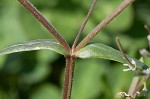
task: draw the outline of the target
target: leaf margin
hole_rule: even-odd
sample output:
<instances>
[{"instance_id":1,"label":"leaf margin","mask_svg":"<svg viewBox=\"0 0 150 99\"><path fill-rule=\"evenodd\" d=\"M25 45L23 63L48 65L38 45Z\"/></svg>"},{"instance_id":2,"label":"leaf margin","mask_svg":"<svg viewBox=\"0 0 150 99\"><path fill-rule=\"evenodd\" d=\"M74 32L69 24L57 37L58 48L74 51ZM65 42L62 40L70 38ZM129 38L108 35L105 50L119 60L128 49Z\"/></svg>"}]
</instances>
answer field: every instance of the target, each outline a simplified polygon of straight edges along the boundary
<instances>
[{"instance_id":1,"label":"leaf margin","mask_svg":"<svg viewBox=\"0 0 150 99\"><path fill-rule=\"evenodd\" d=\"M62 46L54 39L36 39L38 40L24 41L24 42L11 45L2 49L0 49L0 55L4 55L9 54L20 52L28 51L43 50L49 50L53 51L62 55L66 55L66 52Z\"/></svg>"},{"instance_id":2,"label":"leaf margin","mask_svg":"<svg viewBox=\"0 0 150 99\"><path fill-rule=\"evenodd\" d=\"M119 62L125 64L127 64L126 60L124 59L122 53L119 51L107 45L100 43L91 43L93 44L89 44L75 53L75 55L76 57L85 59L86 58L99 58L111 60ZM137 67L141 69L148 69L149 67L140 61L132 57L127 55L127 57L133 59L136 63ZM98 54L97 52L98 50Z\"/></svg>"}]
</instances>

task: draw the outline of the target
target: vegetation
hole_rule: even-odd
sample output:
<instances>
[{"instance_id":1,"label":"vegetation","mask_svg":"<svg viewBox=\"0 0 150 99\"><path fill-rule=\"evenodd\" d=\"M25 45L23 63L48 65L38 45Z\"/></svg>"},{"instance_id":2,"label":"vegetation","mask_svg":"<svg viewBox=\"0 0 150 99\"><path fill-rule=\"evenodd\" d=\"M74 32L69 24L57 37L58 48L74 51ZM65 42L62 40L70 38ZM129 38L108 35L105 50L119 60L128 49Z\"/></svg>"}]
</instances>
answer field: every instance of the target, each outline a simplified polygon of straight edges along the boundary
<instances>
[{"instance_id":1,"label":"vegetation","mask_svg":"<svg viewBox=\"0 0 150 99\"><path fill-rule=\"evenodd\" d=\"M30 0L43 15L48 19L67 41L66 42L61 39L56 37L56 32L50 36L45 28L39 24L35 18L19 4L17 0L16 1L4 0L0 0L0 22L0 40L1 38L0 48L17 43L16 45L9 47L5 49L1 50L0 65L0 98L5 99L59 99L62 95L63 84L64 82L65 60L66 57L66 64L72 64L75 57L79 57L75 61L74 79L72 88L71 99L111 99L116 98L116 94L121 91L128 92L133 75L134 77L134 72L123 72L124 67L119 63L113 61L117 61L122 63L126 63L126 61L123 57L121 53L113 48L118 49L116 45L115 38L118 35L121 39L123 47L129 56L135 57L136 59L140 59L139 49L144 48L148 48L148 42L146 38L148 34L144 28L144 24L150 25L149 12L150 6L148 0L146 1L138 0L131 5L125 10L100 32L94 39L88 37L83 42L82 39L98 24L116 8L122 1L118 0L117 1L103 0L98 0L95 8L83 32L79 41L82 41L81 43L77 44L73 43L75 36L76 38L77 33L81 26L92 3L92 0L87 2L87 0L66 0L52 0L48 1L46 0L38 1ZM150 66L149 58L145 58L144 63L149 66ZM141 61L135 60L138 66L140 67L144 65ZM147 93L146 96L140 97L143 99L147 99L150 97ZM29 52L13 53L15 52L19 52L22 51L31 51L33 52ZM53 38L52 35L59 41L48 39ZM73 45L71 44L75 45L71 50L69 45ZM87 51L91 52L88 57L86 50ZM63 96L64 99L69 99L67 95L67 97ZM45 39L41 40L35 41L35 39ZM91 39L90 44L86 45ZM1 54L9 54L7 56ZM86 59L78 59L80 58L88 58ZM98 43L91 43L91 42L98 42ZM41 50L42 49L49 49L47 50ZM41 51L33 51L34 50L39 50ZM23 41L27 42L19 43ZM63 56L59 55L60 54L65 55ZM55 52L59 53L58 55ZM63 92L66 93L65 90ZM67 73L67 67L66 70Z\"/></svg>"}]
</instances>

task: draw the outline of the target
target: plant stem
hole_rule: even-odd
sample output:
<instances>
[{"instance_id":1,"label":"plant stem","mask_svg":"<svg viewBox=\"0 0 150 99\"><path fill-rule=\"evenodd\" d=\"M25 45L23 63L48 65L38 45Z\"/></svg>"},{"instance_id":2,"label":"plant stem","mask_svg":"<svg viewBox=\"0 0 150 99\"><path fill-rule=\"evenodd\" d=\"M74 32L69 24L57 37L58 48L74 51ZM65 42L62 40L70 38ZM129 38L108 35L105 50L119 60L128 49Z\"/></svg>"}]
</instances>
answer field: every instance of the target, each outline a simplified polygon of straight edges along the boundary
<instances>
[{"instance_id":1,"label":"plant stem","mask_svg":"<svg viewBox=\"0 0 150 99\"><path fill-rule=\"evenodd\" d=\"M149 79L149 75L145 75L145 77L144 75L142 79L135 88L132 95L134 96L132 97L136 97L137 92L141 89L144 83L145 82Z\"/></svg>"},{"instance_id":2,"label":"plant stem","mask_svg":"<svg viewBox=\"0 0 150 99\"><path fill-rule=\"evenodd\" d=\"M128 96L129 94L132 98L133 95L132 95L134 91L134 89L135 89L137 85L139 80L139 76L135 75L132 80L128 93ZM130 99L130 97L126 97L126 99Z\"/></svg>"},{"instance_id":3,"label":"plant stem","mask_svg":"<svg viewBox=\"0 0 150 99\"><path fill-rule=\"evenodd\" d=\"M47 30L48 30L59 42L65 49L67 53L70 53L70 47L68 43L67 43L65 39L63 39L57 30L48 22L36 8L27 0L17 0L33 15Z\"/></svg>"},{"instance_id":4,"label":"plant stem","mask_svg":"<svg viewBox=\"0 0 150 99\"><path fill-rule=\"evenodd\" d=\"M97 0L94 0L90 9L86 17L86 18L83 23L81 27L75 40L73 44L72 49L74 49L75 48L80 37L83 30L89 19L93 11L96 4Z\"/></svg>"},{"instance_id":5,"label":"plant stem","mask_svg":"<svg viewBox=\"0 0 150 99\"><path fill-rule=\"evenodd\" d=\"M124 51L120 41L118 36L117 38L116 36L116 42L120 51L128 64L131 66L133 67L131 68L135 68L135 64L134 66L127 57Z\"/></svg>"},{"instance_id":6,"label":"plant stem","mask_svg":"<svg viewBox=\"0 0 150 99\"><path fill-rule=\"evenodd\" d=\"M128 6L135 0L124 0L111 14L107 17L98 25L82 40L77 46L75 49L76 51L81 49L83 47L92 39L96 36L99 31L100 33L100 29L101 30L109 23L118 15Z\"/></svg>"},{"instance_id":7,"label":"plant stem","mask_svg":"<svg viewBox=\"0 0 150 99\"><path fill-rule=\"evenodd\" d=\"M74 69L74 65L75 57L73 56L68 55L67 57L66 55L66 64L65 77L64 86L63 90L63 94L62 99L70 99L71 95L72 85L73 79Z\"/></svg>"}]
</instances>

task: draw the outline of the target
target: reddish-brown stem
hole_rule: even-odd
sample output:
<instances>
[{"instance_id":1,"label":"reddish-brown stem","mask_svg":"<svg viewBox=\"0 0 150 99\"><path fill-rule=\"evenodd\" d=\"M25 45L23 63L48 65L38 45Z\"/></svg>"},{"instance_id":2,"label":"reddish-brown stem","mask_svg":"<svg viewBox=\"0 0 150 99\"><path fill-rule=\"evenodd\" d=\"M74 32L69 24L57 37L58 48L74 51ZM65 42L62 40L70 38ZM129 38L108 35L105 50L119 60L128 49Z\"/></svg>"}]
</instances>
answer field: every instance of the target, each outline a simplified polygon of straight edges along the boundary
<instances>
[{"instance_id":1,"label":"reddish-brown stem","mask_svg":"<svg viewBox=\"0 0 150 99\"><path fill-rule=\"evenodd\" d=\"M131 68L135 68L135 67L130 61L127 57L124 51L120 41L118 36L117 38L116 36L116 42L120 51L128 64L131 66L133 67Z\"/></svg>"},{"instance_id":2,"label":"reddish-brown stem","mask_svg":"<svg viewBox=\"0 0 150 99\"><path fill-rule=\"evenodd\" d=\"M72 85L73 79L74 69L74 65L75 57L73 56L68 55L67 57L66 55L66 63L65 76L64 86L63 90L63 94L62 99L70 99L71 95Z\"/></svg>"},{"instance_id":3,"label":"reddish-brown stem","mask_svg":"<svg viewBox=\"0 0 150 99\"><path fill-rule=\"evenodd\" d=\"M67 53L70 53L70 47L68 43L67 43L65 39L63 39L57 30L48 22L36 8L27 0L17 0L33 15L47 30L48 30L59 42L65 49Z\"/></svg>"},{"instance_id":4,"label":"reddish-brown stem","mask_svg":"<svg viewBox=\"0 0 150 99\"><path fill-rule=\"evenodd\" d=\"M88 42L96 36L99 31L100 33L100 29L101 30L109 23L118 15L128 6L135 0L124 0L111 14L107 17L98 25L82 40L77 46L75 49L76 51L80 49L85 46Z\"/></svg>"},{"instance_id":5,"label":"reddish-brown stem","mask_svg":"<svg viewBox=\"0 0 150 99\"><path fill-rule=\"evenodd\" d=\"M96 4L97 0L94 0L90 9L86 17L86 18L83 23L81 27L75 40L73 44L72 49L74 49L80 37L83 30L89 19L91 15Z\"/></svg>"}]
</instances>

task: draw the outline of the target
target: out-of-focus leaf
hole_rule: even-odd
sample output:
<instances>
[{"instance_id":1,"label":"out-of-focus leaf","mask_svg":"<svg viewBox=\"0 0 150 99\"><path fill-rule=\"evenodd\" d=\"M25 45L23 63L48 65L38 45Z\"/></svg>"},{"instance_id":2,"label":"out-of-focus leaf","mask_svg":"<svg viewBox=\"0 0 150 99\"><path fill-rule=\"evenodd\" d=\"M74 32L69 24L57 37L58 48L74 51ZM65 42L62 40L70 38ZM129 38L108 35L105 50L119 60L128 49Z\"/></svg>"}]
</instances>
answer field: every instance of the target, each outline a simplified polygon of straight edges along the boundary
<instances>
[{"instance_id":1,"label":"out-of-focus leaf","mask_svg":"<svg viewBox=\"0 0 150 99\"><path fill-rule=\"evenodd\" d=\"M48 7L53 7L57 6L57 5L59 2L59 0L49 0L51 1L47 0L49 1L45 0L44 1L38 0L34 1L36 0L29 0L35 5L45 7L45 6Z\"/></svg>"},{"instance_id":2,"label":"out-of-focus leaf","mask_svg":"<svg viewBox=\"0 0 150 99\"><path fill-rule=\"evenodd\" d=\"M133 72L124 72L122 71L124 67L120 64L116 63L116 64L112 66L112 63L110 68L109 66L106 72L107 82L108 83L105 83L106 94L110 94L111 93L113 94L113 98L111 97L107 98L103 98L106 99L116 99L116 96L118 92L122 91L127 92L130 86L131 80L132 82L132 76L133 78L134 74Z\"/></svg>"},{"instance_id":3,"label":"out-of-focus leaf","mask_svg":"<svg viewBox=\"0 0 150 99\"><path fill-rule=\"evenodd\" d=\"M58 29L63 36L63 37L67 39L67 41L72 42L70 41L74 40L75 37L82 23L82 22L84 19L83 13L79 10L75 10L71 11L73 10L59 9L54 9L50 11L49 10L44 12L44 15L46 12L48 17L49 16L48 18L51 22L56 28L57 29Z\"/></svg>"},{"instance_id":4,"label":"out-of-focus leaf","mask_svg":"<svg viewBox=\"0 0 150 99\"><path fill-rule=\"evenodd\" d=\"M77 62L77 66L75 70L75 74L73 86L72 97L74 99L95 99L97 95L98 97L103 89L103 83L102 79L100 79L104 73L106 69L105 66L106 65L107 65L107 63L105 64L103 61L99 60L94 60L88 59L90 60L81 60Z\"/></svg>"},{"instance_id":5,"label":"out-of-focus leaf","mask_svg":"<svg viewBox=\"0 0 150 99\"><path fill-rule=\"evenodd\" d=\"M24 31L27 36L30 40L35 39L40 39L38 38L43 39L48 39L52 36L51 35L47 30L48 29L46 29L32 16L24 7L20 6L20 9L23 9L19 11L21 12L17 12L20 14L20 17L19 21L21 24L22 28L24 28Z\"/></svg>"},{"instance_id":6,"label":"out-of-focus leaf","mask_svg":"<svg viewBox=\"0 0 150 99\"><path fill-rule=\"evenodd\" d=\"M103 74L107 71L107 66L109 62L108 63L101 61L103 60L95 59L88 59L84 60L76 60L76 64L74 76L72 92L71 99L97 99L96 97L100 95L102 91L105 91L105 89L103 89L103 79L100 78L104 75ZM64 81L64 75L63 77L62 82Z\"/></svg>"},{"instance_id":7,"label":"out-of-focus leaf","mask_svg":"<svg viewBox=\"0 0 150 99\"><path fill-rule=\"evenodd\" d=\"M115 33L121 32L130 28L133 22L133 18L134 18L132 6L130 6L127 8L119 15L109 24L108 24L106 28L112 32ZM120 5L122 1L118 0L101 0L97 1L97 3L92 15L94 16L93 18L93 22L94 20L97 21L96 24L100 23L102 19L103 20L106 17L112 13L117 6L119 6L119 3ZM78 0L78 1L81 5L87 9L89 9L91 5L92 1L91 2L87 2L87 0ZM77 3L77 0L76 1Z\"/></svg>"},{"instance_id":8,"label":"out-of-focus leaf","mask_svg":"<svg viewBox=\"0 0 150 99\"><path fill-rule=\"evenodd\" d=\"M5 0L1 2L2 1L0 1L2 4L3 5L1 9L2 11L1 10L0 21L0 41L1 39L0 47L11 43L15 43L19 41L19 42L22 41L27 40L27 38L25 37L27 37L24 32L21 23L20 25L20 21L18 17L19 17L19 13L18 12L19 8L18 8L19 6L17 2L18 1L11 2L13 1Z\"/></svg>"},{"instance_id":9,"label":"out-of-focus leaf","mask_svg":"<svg viewBox=\"0 0 150 99\"><path fill-rule=\"evenodd\" d=\"M48 39L46 40L42 39L44 40L40 39L42 40L37 40L29 41L21 43L7 47L1 50L0 51L0 55L10 54L12 53L25 51L40 50L50 50L54 51L63 55L65 55L65 50L63 48L57 41L53 40L48 40Z\"/></svg>"},{"instance_id":10,"label":"out-of-focus leaf","mask_svg":"<svg viewBox=\"0 0 150 99\"><path fill-rule=\"evenodd\" d=\"M41 64L39 63L32 72L23 74L21 77L21 82L22 82L30 84L38 83L39 82L46 78L51 71L51 69L49 68L50 67L45 64Z\"/></svg>"},{"instance_id":11,"label":"out-of-focus leaf","mask_svg":"<svg viewBox=\"0 0 150 99\"><path fill-rule=\"evenodd\" d=\"M107 25L107 29L112 32L115 33L121 32L128 29L132 26L133 22L134 15L133 14L133 10L132 6L127 7L121 14L120 14L109 24ZM101 7L101 11L103 11L103 12L105 16L105 17L109 15L119 4L121 4L122 1L118 0L110 0L112 1L108 0L103 0L100 2L102 6L98 6ZM95 14L99 14L97 16L99 15L100 17L100 13L98 13L99 11L97 8L97 12L96 10Z\"/></svg>"},{"instance_id":12,"label":"out-of-focus leaf","mask_svg":"<svg viewBox=\"0 0 150 99\"><path fill-rule=\"evenodd\" d=\"M150 57L144 57L143 59L145 64L150 65Z\"/></svg>"},{"instance_id":13,"label":"out-of-focus leaf","mask_svg":"<svg viewBox=\"0 0 150 99\"><path fill-rule=\"evenodd\" d=\"M150 17L149 19L150 15L149 11L150 9L150 1L149 0L145 0L145 2L140 1L135 4L136 6L136 14L137 18L141 20L141 22L142 20L144 24L146 24L150 25Z\"/></svg>"},{"instance_id":14,"label":"out-of-focus leaf","mask_svg":"<svg viewBox=\"0 0 150 99\"><path fill-rule=\"evenodd\" d=\"M4 92L2 92L4 91L0 89L0 99L8 99L8 97L6 93Z\"/></svg>"},{"instance_id":15,"label":"out-of-focus leaf","mask_svg":"<svg viewBox=\"0 0 150 99\"><path fill-rule=\"evenodd\" d=\"M3 68L6 57L7 56L1 56L0 61L0 71L1 69L2 68Z\"/></svg>"},{"instance_id":16,"label":"out-of-focus leaf","mask_svg":"<svg viewBox=\"0 0 150 99\"><path fill-rule=\"evenodd\" d=\"M43 84L40 86L34 89L29 99L60 99L61 97L59 89L53 85L49 84L50 83L46 83L44 84Z\"/></svg>"},{"instance_id":17,"label":"out-of-focus leaf","mask_svg":"<svg viewBox=\"0 0 150 99\"><path fill-rule=\"evenodd\" d=\"M100 58L112 60L117 61L122 63L126 63L126 61L123 57L120 51L117 50L113 48L103 44L99 43L94 43L96 44L90 44L80 50L76 53L76 56L80 58ZM136 63L136 65L140 68L147 68L147 66L141 62L134 58L128 56L128 58L129 58L133 59Z\"/></svg>"},{"instance_id":18,"label":"out-of-focus leaf","mask_svg":"<svg viewBox=\"0 0 150 99\"><path fill-rule=\"evenodd\" d=\"M46 50L41 50L37 52L37 59L39 63L44 63L48 64L52 62L53 62L58 59L59 55L52 51Z\"/></svg>"},{"instance_id":19,"label":"out-of-focus leaf","mask_svg":"<svg viewBox=\"0 0 150 99\"><path fill-rule=\"evenodd\" d=\"M32 71L28 73L26 73L26 72L22 74L21 78L21 82L27 83L30 84L38 83L42 81L47 77L48 77L48 76L51 72L51 68L50 63L57 59L58 57L58 55L54 52L47 50L42 50L37 52L37 58L36 56L37 60L37 63L33 71Z\"/></svg>"}]
</instances>

